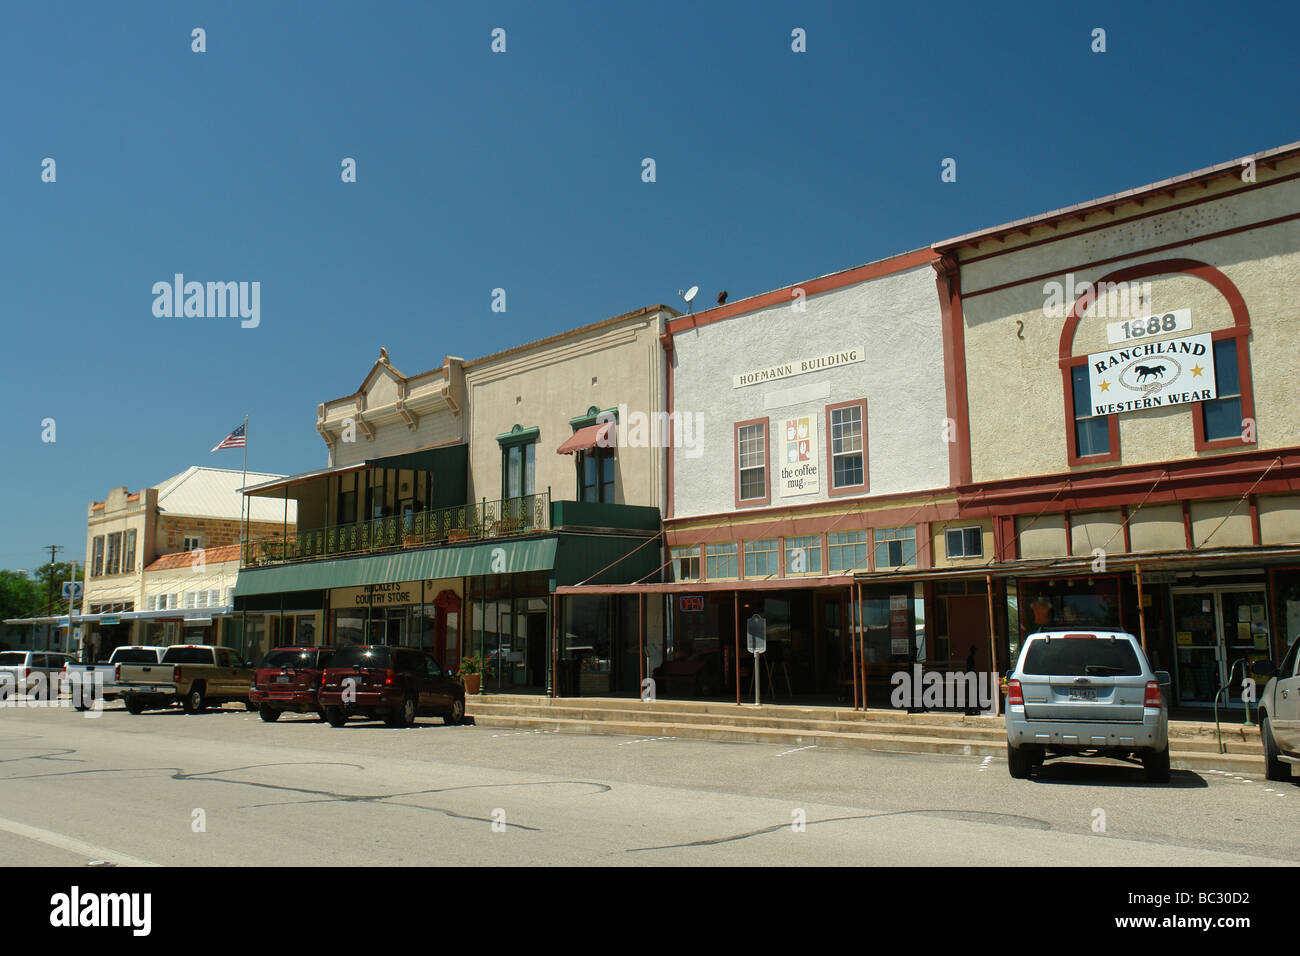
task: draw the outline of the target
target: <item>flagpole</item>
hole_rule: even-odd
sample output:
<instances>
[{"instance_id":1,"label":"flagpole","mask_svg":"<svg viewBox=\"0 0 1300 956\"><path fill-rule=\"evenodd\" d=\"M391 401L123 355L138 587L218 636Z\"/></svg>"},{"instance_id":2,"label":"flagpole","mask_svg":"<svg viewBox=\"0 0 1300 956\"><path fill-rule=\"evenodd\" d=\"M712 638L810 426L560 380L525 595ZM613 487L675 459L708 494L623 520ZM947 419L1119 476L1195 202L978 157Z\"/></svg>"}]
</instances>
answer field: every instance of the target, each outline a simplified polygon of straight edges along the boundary
<instances>
[{"instance_id":1,"label":"flagpole","mask_svg":"<svg viewBox=\"0 0 1300 956\"><path fill-rule=\"evenodd\" d=\"M246 413L244 425L243 471L241 479L241 532L240 543L241 567L243 563L246 552L245 529L245 509L247 497L243 490L246 483L247 465L248 429L248 416Z\"/></svg>"}]
</instances>

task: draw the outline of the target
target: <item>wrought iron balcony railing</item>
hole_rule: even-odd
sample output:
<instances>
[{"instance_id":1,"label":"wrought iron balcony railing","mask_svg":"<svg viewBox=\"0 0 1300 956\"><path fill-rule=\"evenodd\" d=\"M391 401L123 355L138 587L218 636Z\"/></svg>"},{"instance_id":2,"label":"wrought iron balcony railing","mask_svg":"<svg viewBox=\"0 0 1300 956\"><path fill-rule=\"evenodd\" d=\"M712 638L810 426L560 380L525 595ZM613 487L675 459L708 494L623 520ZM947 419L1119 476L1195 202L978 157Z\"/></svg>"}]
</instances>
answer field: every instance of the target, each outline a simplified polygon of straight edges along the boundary
<instances>
[{"instance_id":1,"label":"wrought iron balcony railing","mask_svg":"<svg viewBox=\"0 0 1300 956\"><path fill-rule=\"evenodd\" d=\"M470 505L374 518L346 524L260 536L244 543L241 566L253 567L421 547L531 533L550 528L550 490L538 494L498 500L482 500Z\"/></svg>"}]
</instances>

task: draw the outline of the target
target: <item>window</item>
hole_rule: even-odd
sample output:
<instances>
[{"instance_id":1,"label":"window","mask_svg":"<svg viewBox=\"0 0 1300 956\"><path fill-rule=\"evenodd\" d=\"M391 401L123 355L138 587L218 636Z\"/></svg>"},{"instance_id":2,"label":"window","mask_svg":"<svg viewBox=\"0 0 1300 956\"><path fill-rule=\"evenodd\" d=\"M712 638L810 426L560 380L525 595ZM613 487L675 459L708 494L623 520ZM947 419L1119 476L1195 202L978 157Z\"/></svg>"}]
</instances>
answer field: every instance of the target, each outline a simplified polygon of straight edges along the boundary
<instances>
[{"instance_id":1,"label":"window","mask_svg":"<svg viewBox=\"0 0 1300 956\"><path fill-rule=\"evenodd\" d=\"M135 554L137 533L135 529L129 529L126 533L126 541L125 550L123 558L122 569L123 573L132 573L135 569Z\"/></svg>"},{"instance_id":2,"label":"window","mask_svg":"<svg viewBox=\"0 0 1300 956\"><path fill-rule=\"evenodd\" d=\"M768 447L767 443L768 425L766 419L737 423L735 427L736 469L736 505L761 505L770 503L770 489L768 477Z\"/></svg>"},{"instance_id":3,"label":"window","mask_svg":"<svg viewBox=\"0 0 1300 956\"><path fill-rule=\"evenodd\" d=\"M598 447L578 452L576 456L578 471L579 501L615 503L614 455L614 449Z\"/></svg>"},{"instance_id":4,"label":"window","mask_svg":"<svg viewBox=\"0 0 1300 956\"><path fill-rule=\"evenodd\" d=\"M791 537L785 539L785 573L789 575L804 574L817 574L821 572L821 541L819 535Z\"/></svg>"},{"instance_id":5,"label":"window","mask_svg":"<svg viewBox=\"0 0 1300 956\"><path fill-rule=\"evenodd\" d=\"M866 530L856 530L845 532L832 532L827 535L828 547L829 571L841 571L857 569L866 569L868 563Z\"/></svg>"},{"instance_id":6,"label":"window","mask_svg":"<svg viewBox=\"0 0 1300 956\"><path fill-rule=\"evenodd\" d=\"M191 551L200 550L202 546L201 541L201 536L197 535L184 535L182 550L187 552Z\"/></svg>"},{"instance_id":7,"label":"window","mask_svg":"<svg viewBox=\"0 0 1300 956\"><path fill-rule=\"evenodd\" d=\"M747 578L758 578L778 575L779 562L778 539L772 538L744 542L745 574Z\"/></svg>"},{"instance_id":8,"label":"window","mask_svg":"<svg viewBox=\"0 0 1300 956\"><path fill-rule=\"evenodd\" d=\"M1109 416L1093 414L1088 365L1082 364L1073 367L1071 371L1076 449L1076 457L1082 458L1088 456L1109 454L1112 450L1110 446L1110 429Z\"/></svg>"},{"instance_id":9,"label":"window","mask_svg":"<svg viewBox=\"0 0 1300 956\"><path fill-rule=\"evenodd\" d=\"M857 401L827 407L831 483L829 490L831 494L865 491L867 487L866 472L866 444L865 401Z\"/></svg>"},{"instance_id":10,"label":"window","mask_svg":"<svg viewBox=\"0 0 1300 956\"><path fill-rule=\"evenodd\" d=\"M102 576L103 572L104 558L104 536L96 536L93 540L93 554L91 576Z\"/></svg>"},{"instance_id":11,"label":"window","mask_svg":"<svg viewBox=\"0 0 1300 956\"><path fill-rule=\"evenodd\" d=\"M357 474L353 472L340 475L339 494L337 512L337 524L350 524L357 521Z\"/></svg>"},{"instance_id":12,"label":"window","mask_svg":"<svg viewBox=\"0 0 1300 956\"><path fill-rule=\"evenodd\" d=\"M1203 402L1202 407L1205 441L1211 441L1241 438L1243 431L1242 422L1243 418L1239 370L1236 338L1214 341L1213 348L1215 372L1216 399Z\"/></svg>"},{"instance_id":13,"label":"window","mask_svg":"<svg viewBox=\"0 0 1300 956\"><path fill-rule=\"evenodd\" d=\"M982 530L978 527L951 529L946 531L947 558L966 558L983 556L982 543Z\"/></svg>"},{"instance_id":14,"label":"window","mask_svg":"<svg viewBox=\"0 0 1300 956\"><path fill-rule=\"evenodd\" d=\"M705 545L706 557L706 571L708 579L723 578L734 578L738 576L737 547L734 543L711 544Z\"/></svg>"},{"instance_id":15,"label":"window","mask_svg":"<svg viewBox=\"0 0 1300 956\"><path fill-rule=\"evenodd\" d=\"M916 542L914 525L890 529L876 529L874 533L875 553L875 562L877 569L902 567L916 565Z\"/></svg>"},{"instance_id":16,"label":"window","mask_svg":"<svg viewBox=\"0 0 1300 956\"><path fill-rule=\"evenodd\" d=\"M188 609L192 609L196 607L196 593L193 591L185 591L183 596L184 600L184 608Z\"/></svg>"},{"instance_id":17,"label":"window","mask_svg":"<svg viewBox=\"0 0 1300 956\"><path fill-rule=\"evenodd\" d=\"M117 575L120 571L122 536L120 532L107 535L107 554L104 571L106 575Z\"/></svg>"},{"instance_id":18,"label":"window","mask_svg":"<svg viewBox=\"0 0 1300 956\"><path fill-rule=\"evenodd\" d=\"M700 579L700 550L698 546L676 547L671 549L672 558L676 581L691 581Z\"/></svg>"},{"instance_id":19,"label":"window","mask_svg":"<svg viewBox=\"0 0 1300 956\"><path fill-rule=\"evenodd\" d=\"M208 607L218 607L222 605L221 596L221 589L210 589L208 592Z\"/></svg>"},{"instance_id":20,"label":"window","mask_svg":"<svg viewBox=\"0 0 1300 956\"><path fill-rule=\"evenodd\" d=\"M503 497L514 498L533 495L535 491L535 442L502 445L502 483Z\"/></svg>"}]
</instances>

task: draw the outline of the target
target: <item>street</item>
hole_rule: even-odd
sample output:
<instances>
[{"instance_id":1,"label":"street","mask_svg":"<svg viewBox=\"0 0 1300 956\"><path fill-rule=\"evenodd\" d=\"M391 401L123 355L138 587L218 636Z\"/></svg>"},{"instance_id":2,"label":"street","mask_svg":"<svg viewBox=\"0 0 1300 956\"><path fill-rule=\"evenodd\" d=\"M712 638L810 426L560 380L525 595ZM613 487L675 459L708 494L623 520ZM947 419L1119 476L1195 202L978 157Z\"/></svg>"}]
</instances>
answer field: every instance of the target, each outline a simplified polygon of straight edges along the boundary
<instances>
[{"instance_id":1,"label":"street","mask_svg":"<svg viewBox=\"0 0 1300 956\"><path fill-rule=\"evenodd\" d=\"M1265 782L1261 774L1174 771L1171 785L1147 785L1137 766L1049 764L1037 780L1011 780L1002 747L970 756L844 751L705 741L496 730L424 719L407 731L358 720L338 730L307 716L286 715L272 725L234 706L189 717L177 710L130 716L114 701L98 719L67 709L0 708L0 861L9 866L164 865L618 865L1277 865L1300 861L1293 835L1300 824L1300 786Z\"/></svg>"}]
</instances>

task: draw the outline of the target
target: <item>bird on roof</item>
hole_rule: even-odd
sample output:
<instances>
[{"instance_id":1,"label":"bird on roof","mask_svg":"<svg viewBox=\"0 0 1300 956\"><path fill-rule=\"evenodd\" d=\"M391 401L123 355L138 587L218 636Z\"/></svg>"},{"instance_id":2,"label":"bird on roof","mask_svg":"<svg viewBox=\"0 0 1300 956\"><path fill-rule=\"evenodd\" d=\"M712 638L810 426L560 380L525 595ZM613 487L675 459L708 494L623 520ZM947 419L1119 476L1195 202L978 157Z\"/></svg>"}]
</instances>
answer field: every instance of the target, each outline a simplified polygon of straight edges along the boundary
<instances>
[{"instance_id":1,"label":"bird on roof","mask_svg":"<svg viewBox=\"0 0 1300 956\"><path fill-rule=\"evenodd\" d=\"M728 294L725 290L718 294L717 301L718 305L724 304L727 298Z\"/></svg>"}]
</instances>

